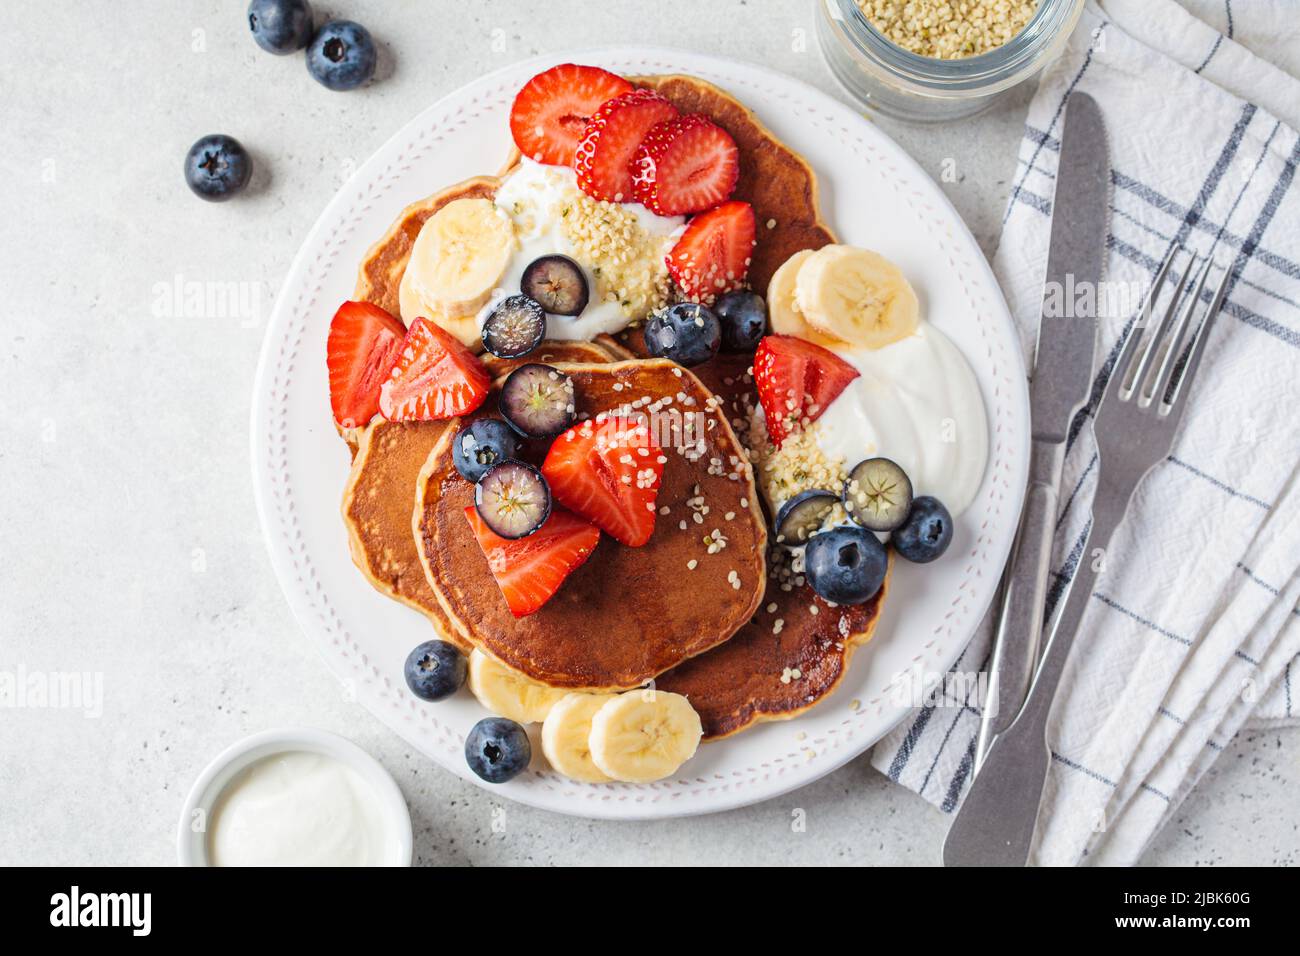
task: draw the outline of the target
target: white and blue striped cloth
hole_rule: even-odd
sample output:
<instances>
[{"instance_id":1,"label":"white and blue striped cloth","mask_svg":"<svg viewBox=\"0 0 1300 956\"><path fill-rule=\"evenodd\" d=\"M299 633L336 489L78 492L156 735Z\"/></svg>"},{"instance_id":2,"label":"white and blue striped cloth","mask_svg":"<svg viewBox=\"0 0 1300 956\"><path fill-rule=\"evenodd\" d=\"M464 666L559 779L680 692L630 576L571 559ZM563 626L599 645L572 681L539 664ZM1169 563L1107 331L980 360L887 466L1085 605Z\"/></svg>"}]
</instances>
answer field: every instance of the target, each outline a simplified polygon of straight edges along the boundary
<instances>
[{"instance_id":1,"label":"white and blue striped cloth","mask_svg":"<svg viewBox=\"0 0 1300 956\"><path fill-rule=\"evenodd\" d=\"M1177 242L1233 271L1224 312L1213 333L1176 449L1144 482L1108 554L1047 732L1054 757L1035 862L1132 864L1234 735L1250 721L1294 722L1300 712L1300 289L1300 5L1292 0L1101 0L1090 2L1063 58L1045 74L1031 105L994 266L1030 356L1040 308L1064 99L1075 88L1090 93L1102 107L1109 133L1113 185L1108 278L1145 291L1170 247ZM876 747L872 761L880 770L949 812L957 807L970 781L980 702L968 700L918 710ZM1077 566L1096 480L1096 447L1085 425L1106 382L1131 313L1103 318L1092 404L1076 420L1066 460L1048 611L1055 607ZM987 620L954 669L975 673L988 667L991 624Z\"/></svg>"}]
</instances>

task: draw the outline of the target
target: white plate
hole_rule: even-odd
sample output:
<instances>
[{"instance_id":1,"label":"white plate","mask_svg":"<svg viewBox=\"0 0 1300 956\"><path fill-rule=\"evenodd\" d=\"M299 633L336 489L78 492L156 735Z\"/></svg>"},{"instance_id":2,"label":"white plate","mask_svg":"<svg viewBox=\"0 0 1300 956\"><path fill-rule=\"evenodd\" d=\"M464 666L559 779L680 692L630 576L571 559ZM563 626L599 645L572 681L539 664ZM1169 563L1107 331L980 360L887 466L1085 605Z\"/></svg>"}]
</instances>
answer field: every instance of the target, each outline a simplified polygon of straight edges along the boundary
<instances>
[{"instance_id":1,"label":"white plate","mask_svg":"<svg viewBox=\"0 0 1300 956\"><path fill-rule=\"evenodd\" d=\"M990 602L1011 545L1027 471L1028 401L1020 349L1003 297L973 237L940 191L900 148L854 111L814 89L764 68L676 50L620 48L538 58L506 68L458 90L422 112L370 158L330 202L299 251L278 298L256 375L252 420L253 483L272 562L296 618L358 700L414 746L456 774L478 783L463 761L463 736L485 713L467 692L440 704L425 704L406 691L402 671L407 652L432 634L425 618L375 592L351 563L339 508L350 459L331 422L324 351L329 321L337 304L352 294L359 261L406 204L462 179L499 169L509 149L508 110L516 90L534 73L563 60L597 64L624 74L688 73L715 83L745 102L774 133L804 155L820 178L822 212L842 241L877 248L900 265L919 291L924 314L958 343L976 372L989 414L991 459L976 503L958 522L954 544L946 558L926 568L900 562L881 623L834 695L798 720L760 725L732 739L706 746L672 779L649 785L589 785L573 783L541 767L491 791L535 806L588 817L649 818L717 811L764 800L819 778L862 752L895 725L910 709L897 678L917 668L940 673L952 665Z\"/></svg>"}]
</instances>

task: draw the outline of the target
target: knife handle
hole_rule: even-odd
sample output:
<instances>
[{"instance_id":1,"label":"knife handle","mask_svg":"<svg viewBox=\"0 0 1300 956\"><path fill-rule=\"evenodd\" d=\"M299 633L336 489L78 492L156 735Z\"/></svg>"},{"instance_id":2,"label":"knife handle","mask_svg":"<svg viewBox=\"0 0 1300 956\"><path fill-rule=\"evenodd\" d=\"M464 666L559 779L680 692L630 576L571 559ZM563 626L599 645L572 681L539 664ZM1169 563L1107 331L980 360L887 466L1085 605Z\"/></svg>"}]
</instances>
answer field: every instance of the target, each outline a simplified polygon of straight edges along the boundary
<instances>
[{"instance_id":1,"label":"knife handle","mask_svg":"<svg viewBox=\"0 0 1300 956\"><path fill-rule=\"evenodd\" d=\"M1033 674L1037 666L1047 584L1059 499L1058 490L1064 453L1063 444L1034 442L1030 476L1013 558L1004 578L1003 597L990 666L989 694L984 707L975 754L975 768L977 773L994 738L1011 724L1025 701Z\"/></svg>"}]
</instances>

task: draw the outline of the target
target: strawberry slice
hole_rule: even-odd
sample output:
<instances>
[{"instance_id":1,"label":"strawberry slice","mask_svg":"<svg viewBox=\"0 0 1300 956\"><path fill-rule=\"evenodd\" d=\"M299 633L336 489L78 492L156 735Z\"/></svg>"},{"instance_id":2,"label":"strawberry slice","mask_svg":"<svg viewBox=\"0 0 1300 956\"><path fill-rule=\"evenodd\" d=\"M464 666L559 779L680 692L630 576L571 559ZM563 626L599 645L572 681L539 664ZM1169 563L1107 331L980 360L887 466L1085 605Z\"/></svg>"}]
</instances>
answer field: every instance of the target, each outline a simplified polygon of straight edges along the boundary
<instances>
[{"instance_id":1,"label":"strawberry slice","mask_svg":"<svg viewBox=\"0 0 1300 956\"><path fill-rule=\"evenodd\" d=\"M689 300L711 305L716 296L739 287L743 284L750 262L755 239L755 218L751 205L741 201L729 201L693 218L665 261L680 291Z\"/></svg>"},{"instance_id":2,"label":"strawberry slice","mask_svg":"<svg viewBox=\"0 0 1300 956\"><path fill-rule=\"evenodd\" d=\"M594 419L578 424L555 439L541 469L556 500L594 523L621 543L633 547L644 545L653 533L656 514L655 504L664 468L664 457L658 443L644 421L628 418L599 415Z\"/></svg>"},{"instance_id":3,"label":"strawberry slice","mask_svg":"<svg viewBox=\"0 0 1300 956\"><path fill-rule=\"evenodd\" d=\"M381 386L390 373L407 332L402 322L381 308L369 302L347 301L340 306L331 321L327 344L327 361L331 406L336 424L343 429L367 425L379 410Z\"/></svg>"},{"instance_id":4,"label":"strawberry slice","mask_svg":"<svg viewBox=\"0 0 1300 956\"><path fill-rule=\"evenodd\" d=\"M427 319L419 318L409 328L390 376L380 389L379 409L387 420L429 420L453 418L475 410L487 397L491 381L489 373L468 348L448 332Z\"/></svg>"},{"instance_id":5,"label":"strawberry slice","mask_svg":"<svg viewBox=\"0 0 1300 956\"><path fill-rule=\"evenodd\" d=\"M652 90L638 89L618 96L602 105L592 116L576 148L573 160L579 188L597 200L615 202L630 202L633 198L632 160L647 133L656 126L677 117L678 111L667 99Z\"/></svg>"},{"instance_id":6,"label":"strawberry slice","mask_svg":"<svg viewBox=\"0 0 1300 956\"><path fill-rule=\"evenodd\" d=\"M753 366L756 390L765 415L767 430L772 442L779 447L786 436L801 427L803 423L815 421L850 382L859 376L858 370L827 349L794 336L770 334L762 339L755 354Z\"/></svg>"},{"instance_id":7,"label":"strawberry slice","mask_svg":"<svg viewBox=\"0 0 1300 956\"><path fill-rule=\"evenodd\" d=\"M593 113L605 102L633 89L631 83L621 77L600 68L563 63L536 75L525 84L515 98L510 115L510 128L515 143L521 154L543 164L565 166L572 164L577 146Z\"/></svg>"},{"instance_id":8,"label":"strawberry slice","mask_svg":"<svg viewBox=\"0 0 1300 956\"><path fill-rule=\"evenodd\" d=\"M739 174L739 153L735 142L730 135L702 114L690 114L655 126L641 143L632 161L634 198L656 214L663 216L683 215L707 210L727 200L735 188Z\"/></svg>"},{"instance_id":9,"label":"strawberry slice","mask_svg":"<svg viewBox=\"0 0 1300 956\"><path fill-rule=\"evenodd\" d=\"M465 507L465 515L512 614L518 619L536 612L556 593L568 575L584 563L598 545L600 533L598 528L570 512L556 507L542 527L533 534L519 539L502 538L489 529L473 505Z\"/></svg>"}]
</instances>

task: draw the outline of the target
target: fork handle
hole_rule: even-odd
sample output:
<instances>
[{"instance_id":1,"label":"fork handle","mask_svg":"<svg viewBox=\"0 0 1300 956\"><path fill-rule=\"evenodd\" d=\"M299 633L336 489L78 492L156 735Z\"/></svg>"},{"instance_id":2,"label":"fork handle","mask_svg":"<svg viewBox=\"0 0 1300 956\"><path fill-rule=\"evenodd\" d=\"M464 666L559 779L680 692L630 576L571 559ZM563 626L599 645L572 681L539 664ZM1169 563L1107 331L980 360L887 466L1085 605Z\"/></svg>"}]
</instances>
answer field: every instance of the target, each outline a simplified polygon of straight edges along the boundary
<instances>
[{"instance_id":1,"label":"fork handle","mask_svg":"<svg viewBox=\"0 0 1300 956\"><path fill-rule=\"evenodd\" d=\"M1046 739L1046 723L1065 664L1097 577L1104 566L1104 553L1129 501L1098 493L1092 525L1084 541L1077 569L1054 625L1051 638L1023 708L1007 730L995 738L944 842L943 857L946 866L1024 866L1028 860L1051 756ZM1095 558L1096 549L1102 549L1102 560Z\"/></svg>"}]
</instances>

